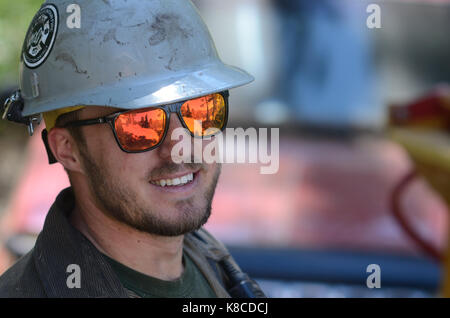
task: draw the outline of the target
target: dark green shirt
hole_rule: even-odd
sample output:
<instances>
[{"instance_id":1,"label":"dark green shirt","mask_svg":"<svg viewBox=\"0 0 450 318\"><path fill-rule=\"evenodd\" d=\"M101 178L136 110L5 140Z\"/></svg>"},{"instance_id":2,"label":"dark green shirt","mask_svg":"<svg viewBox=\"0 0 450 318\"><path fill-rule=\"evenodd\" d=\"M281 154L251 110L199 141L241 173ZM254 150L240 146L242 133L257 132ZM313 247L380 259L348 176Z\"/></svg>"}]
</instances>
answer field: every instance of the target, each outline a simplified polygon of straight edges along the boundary
<instances>
[{"instance_id":1,"label":"dark green shirt","mask_svg":"<svg viewBox=\"0 0 450 318\"><path fill-rule=\"evenodd\" d=\"M123 285L127 289L139 296L145 298L215 298L217 297L204 276L190 258L184 252L183 257L184 270L182 276L176 280L172 281L161 280L144 274L134 270L116 261L105 255L104 256L109 263Z\"/></svg>"}]
</instances>

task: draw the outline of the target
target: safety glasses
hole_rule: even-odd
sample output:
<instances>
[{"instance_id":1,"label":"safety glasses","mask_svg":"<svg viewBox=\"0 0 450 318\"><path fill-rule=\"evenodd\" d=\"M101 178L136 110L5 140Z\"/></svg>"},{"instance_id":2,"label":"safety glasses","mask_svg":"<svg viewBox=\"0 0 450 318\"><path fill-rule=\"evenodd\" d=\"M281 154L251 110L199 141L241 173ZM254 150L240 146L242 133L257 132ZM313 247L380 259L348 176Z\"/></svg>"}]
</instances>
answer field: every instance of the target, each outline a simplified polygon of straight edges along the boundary
<instances>
[{"instance_id":1,"label":"safety glasses","mask_svg":"<svg viewBox=\"0 0 450 318\"><path fill-rule=\"evenodd\" d=\"M199 138L210 137L224 130L226 126L228 118L228 91L224 91L185 101L168 105L116 112L108 116L91 119L68 122L63 127L73 127L108 123L112 129L116 140L122 151L129 153L139 153L149 151L159 146L165 139L169 125L171 113L176 113L184 128L188 130L192 137Z\"/></svg>"}]
</instances>

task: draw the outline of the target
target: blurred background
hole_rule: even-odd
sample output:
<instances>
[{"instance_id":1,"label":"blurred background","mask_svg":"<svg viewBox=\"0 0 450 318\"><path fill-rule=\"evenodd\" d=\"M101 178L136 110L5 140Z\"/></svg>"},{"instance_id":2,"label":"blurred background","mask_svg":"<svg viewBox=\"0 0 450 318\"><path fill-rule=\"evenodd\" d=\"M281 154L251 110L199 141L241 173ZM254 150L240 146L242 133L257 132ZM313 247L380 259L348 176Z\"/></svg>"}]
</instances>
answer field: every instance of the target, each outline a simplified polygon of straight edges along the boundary
<instances>
[{"instance_id":1,"label":"blurred background","mask_svg":"<svg viewBox=\"0 0 450 318\"><path fill-rule=\"evenodd\" d=\"M450 1L396 0L375 1L353 0L194 0L210 30L222 59L229 64L239 66L256 77L251 85L231 91L230 127L280 128L280 169L276 175L260 175L259 165L225 164L213 204L213 214L206 227L227 244L242 268L258 280L269 297L447 297L447 239L450 196L450 39ZM30 139L24 127L0 120L0 274L31 247L41 228L47 212L60 190L69 184L61 166L49 164L38 132ZM16 2L0 1L0 93L5 99L18 85L18 66L21 47L29 23L41 4L42 0L23 0ZM381 269L381 289L369 289L366 285L368 264L379 264ZM380 6L381 28L368 29L366 21L371 14L365 10L371 2Z\"/></svg>"}]
</instances>

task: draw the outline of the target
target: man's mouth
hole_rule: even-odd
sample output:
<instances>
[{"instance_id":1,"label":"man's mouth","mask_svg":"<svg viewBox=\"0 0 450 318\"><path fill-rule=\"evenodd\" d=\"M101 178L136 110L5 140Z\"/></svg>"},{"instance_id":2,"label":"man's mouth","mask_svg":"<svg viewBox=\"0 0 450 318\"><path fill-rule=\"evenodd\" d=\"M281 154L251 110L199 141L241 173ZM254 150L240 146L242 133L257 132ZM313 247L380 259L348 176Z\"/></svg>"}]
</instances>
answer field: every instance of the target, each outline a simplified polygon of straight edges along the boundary
<instances>
[{"instance_id":1,"label":"man's mouth","mask_svg":"<svg viewBox=\"0 0 450 318\"><path fill-rule=\"evenodd\" d=\"M190 173L174 178L172 178L162 179L154 181L150 181L151 184L161 187L176 187L183 186L192 182L193 182L195 175L195 173Z\"/></svg>"}]
</instances>

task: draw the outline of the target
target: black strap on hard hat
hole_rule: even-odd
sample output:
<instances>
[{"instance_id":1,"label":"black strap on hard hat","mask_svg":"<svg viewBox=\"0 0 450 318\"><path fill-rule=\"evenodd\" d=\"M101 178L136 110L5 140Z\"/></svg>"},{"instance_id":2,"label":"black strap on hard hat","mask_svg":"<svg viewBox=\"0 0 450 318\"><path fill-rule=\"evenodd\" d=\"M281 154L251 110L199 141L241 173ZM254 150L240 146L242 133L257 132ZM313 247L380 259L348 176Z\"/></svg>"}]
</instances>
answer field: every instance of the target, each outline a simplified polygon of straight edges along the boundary
<instances>
[{"instance_id":1,"label":"black strap on hard hat","mask_svg":"<svg viewBox=\"0 0 450 318\"><path fill-rule=\"evenodd\" d=\"M49 146L48 139L48 134L47 129L43 129L41 135L43 142L45 146L48 158L49 164L53 164L57 162L58 162L54 156Z\"/></svg>"}]
</instances>

